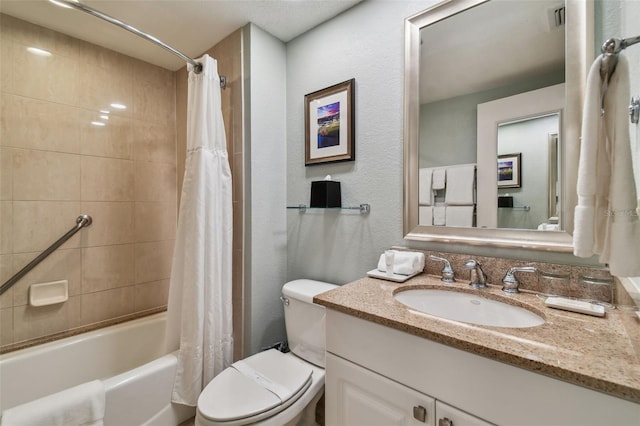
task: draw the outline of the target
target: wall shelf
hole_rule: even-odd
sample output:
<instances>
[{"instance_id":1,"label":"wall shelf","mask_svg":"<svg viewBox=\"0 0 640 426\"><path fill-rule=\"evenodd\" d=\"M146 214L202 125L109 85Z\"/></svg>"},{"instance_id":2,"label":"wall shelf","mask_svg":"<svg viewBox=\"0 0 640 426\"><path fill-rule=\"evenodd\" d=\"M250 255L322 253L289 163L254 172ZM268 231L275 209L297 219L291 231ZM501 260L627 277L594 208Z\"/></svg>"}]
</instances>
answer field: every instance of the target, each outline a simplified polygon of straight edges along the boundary
<instances>
[{"instance_id":1,"label":"wall shelf","mask_svg":"<svg viewBox=\"0 0 640 426\"><path fill-rule=\"evenodd\" d=\"M296 209L300 211L300 213L305 213L307 209L328 210L358 210L360 214L366 214L370 213L370 204L360 204L359 206L351 207L346 206L344 207L325 207L327 208L319 207L310 207L304 204L300 204L296 206L287 206L287 209Z\"/></svg>"}]
</instances>

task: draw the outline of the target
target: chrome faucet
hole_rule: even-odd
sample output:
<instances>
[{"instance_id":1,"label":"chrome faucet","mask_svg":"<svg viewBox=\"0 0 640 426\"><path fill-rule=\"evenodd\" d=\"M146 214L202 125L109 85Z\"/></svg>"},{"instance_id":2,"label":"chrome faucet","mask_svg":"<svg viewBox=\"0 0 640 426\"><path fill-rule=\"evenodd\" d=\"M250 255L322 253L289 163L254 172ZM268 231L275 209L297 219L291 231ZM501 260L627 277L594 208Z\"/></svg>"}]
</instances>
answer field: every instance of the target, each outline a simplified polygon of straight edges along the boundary
<instances>
[{"instance_id":1,"label":"chrome faucet","mask_svg":"<svg viewBox=\"0 0 640 426\"><path fill-rule=\"evenodd\" d=\"M441 281L448 283L452 283L455 282L454 273L450 263L446 258L439 257L432 255L428 256L431 260L435 260L443 262L444 264L442 271L442 276Z\"/></svg>"},{"instance_id":2,"label":"chrome faucet","mask_svg":"<svg viewBox=\"0 0 640 426\"><path fill-rule=\"evenodd\" d=\"M482 268L481 264L474 259L470 259L464 263L465 268L470 270L470 286L474 288L479 289L487 288L486 281L487 281L487 277Z\"/></svg>"},{"instance_id":3,"label":"chrome faucet","mask_svg":"<svg viewBox=\"0 0 640 426\"><path fill-rule=\"evenodd\" d=\"M519 293L519 282L515 276L515 272L538 272L536 267L529 266L527 267L513 267L508 270L504 277L502 281L504 285L503 286L502 291L509 293Z\"/></svg>"}]
</instances>

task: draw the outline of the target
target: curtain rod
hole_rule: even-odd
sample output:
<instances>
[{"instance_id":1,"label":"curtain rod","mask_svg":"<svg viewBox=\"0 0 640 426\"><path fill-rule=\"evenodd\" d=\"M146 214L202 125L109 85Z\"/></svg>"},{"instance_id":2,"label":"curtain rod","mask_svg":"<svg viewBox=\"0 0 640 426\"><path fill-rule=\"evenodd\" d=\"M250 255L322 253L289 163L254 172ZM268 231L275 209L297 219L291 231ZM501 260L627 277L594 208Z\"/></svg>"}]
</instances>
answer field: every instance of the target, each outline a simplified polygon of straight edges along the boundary
<instances>
[{"instance_id":1,"label":"curtain rod","mask_svg":"<svg viewBox=\"0 0 640 426\"><path fill-rule=\"evenodd\" d=\"M48 0L58 6L76 9L113 24L130 32L140 37L152 42L179 57L194 67L194 73L199 74L202 70L202 64L163 42L157 38L142 31L122 21L93 8L84 4L71 0ZM226 88L226 78L220 75L220 88Z\"/></svg>"}]
</instances>

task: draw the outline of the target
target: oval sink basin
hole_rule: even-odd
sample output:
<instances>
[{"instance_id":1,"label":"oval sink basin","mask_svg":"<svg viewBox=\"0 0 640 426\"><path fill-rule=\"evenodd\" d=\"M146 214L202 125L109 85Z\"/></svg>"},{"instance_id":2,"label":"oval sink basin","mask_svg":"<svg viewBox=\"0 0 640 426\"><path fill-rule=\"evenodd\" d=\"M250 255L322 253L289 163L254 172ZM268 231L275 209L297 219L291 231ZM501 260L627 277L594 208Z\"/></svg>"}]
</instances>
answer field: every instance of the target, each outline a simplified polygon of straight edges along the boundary
<instances>
[{"instance_id":1,"label":"oval sink basin","mask_svg":"<svg viewBox=\"0 0 640 426\"><path fill-rule=\"evenodd\" d=\"M400 292L394 295L395 299L413 309L423 313L451 320L479 325L514 328L524 328L542 325L545 321L542 317L526 309L506 303L482 297L475 294L435 289L414 289Z\"/></svg>"}]
</instances>

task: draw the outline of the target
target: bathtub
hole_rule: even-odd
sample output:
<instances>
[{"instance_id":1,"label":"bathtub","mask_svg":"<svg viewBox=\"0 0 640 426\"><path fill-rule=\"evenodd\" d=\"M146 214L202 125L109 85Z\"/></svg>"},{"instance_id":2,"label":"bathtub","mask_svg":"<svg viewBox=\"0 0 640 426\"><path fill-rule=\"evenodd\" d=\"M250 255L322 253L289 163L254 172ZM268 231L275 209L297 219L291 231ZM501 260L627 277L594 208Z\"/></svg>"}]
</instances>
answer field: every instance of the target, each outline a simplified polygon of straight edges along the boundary
<instances>
[{"instance_id":1,"label":"bathtub","mask_svg":"<svg viewBox=\"0 0 640 426\"><path fill-rule=\"evenodd\" d=\"M166 354L164 341L166 314L165 312L25 349L0 355L0 411L99 378L104 385L106 397L104 426L177 425L195 415L195 408L170 403L170 398L177 361L175 354Z\"/></svg>"}]
</instances>

